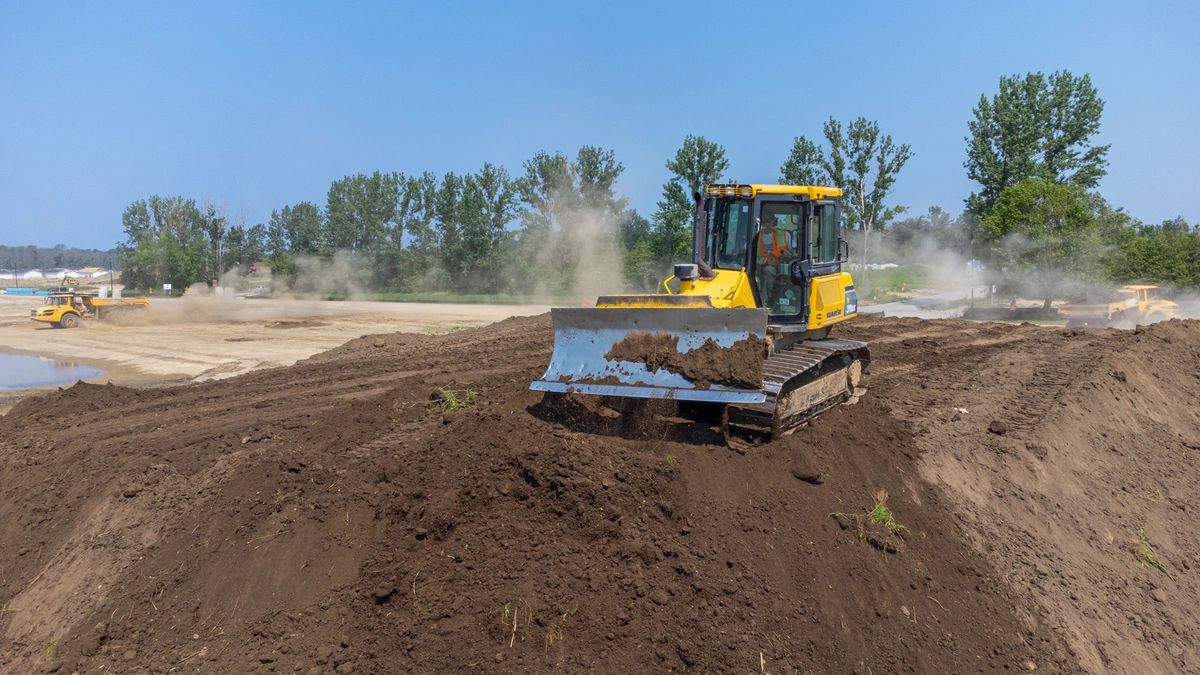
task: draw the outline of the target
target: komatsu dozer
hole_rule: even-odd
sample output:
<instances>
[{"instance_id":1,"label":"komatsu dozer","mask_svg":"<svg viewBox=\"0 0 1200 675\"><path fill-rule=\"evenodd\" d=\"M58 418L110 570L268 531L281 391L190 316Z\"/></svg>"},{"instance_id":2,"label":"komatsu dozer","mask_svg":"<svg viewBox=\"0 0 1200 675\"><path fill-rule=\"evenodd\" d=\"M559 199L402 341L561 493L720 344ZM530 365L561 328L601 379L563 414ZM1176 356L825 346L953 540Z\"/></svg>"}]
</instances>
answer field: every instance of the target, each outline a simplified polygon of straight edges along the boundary
<instances>
[{"instance_id":1,"label":"komatsu dozer","mask_svg":"<svg viewBox=\"0 0 1200 675\"><path fill-rule=\"evenodd\" d=\"M857 297L851 275L842 270L850 252L841 235L841 190L829 187L774 185L714 184L695 194L693 262L674 265L674 273L652 294L600 296L593 308L553 308L554 346L548 370L530 389L544 392L703 402L721 405L721 428L730 445L755 444L790 432L824 410L862 395L860 379L870 363L867 343L830 338L831 327L857 315Z\"/></svg>"}]
</instances>

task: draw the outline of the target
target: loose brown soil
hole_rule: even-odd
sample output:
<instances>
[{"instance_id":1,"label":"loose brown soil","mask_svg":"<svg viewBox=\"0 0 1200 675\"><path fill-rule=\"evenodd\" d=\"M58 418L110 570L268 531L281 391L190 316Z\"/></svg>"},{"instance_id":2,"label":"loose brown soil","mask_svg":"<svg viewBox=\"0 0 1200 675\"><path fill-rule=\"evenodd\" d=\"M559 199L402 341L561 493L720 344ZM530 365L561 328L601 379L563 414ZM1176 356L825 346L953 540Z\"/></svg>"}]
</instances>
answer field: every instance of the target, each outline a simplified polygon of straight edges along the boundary
<instances>
[{"instance_id":1,"label":"loose brown soil","mask_svg":"<svg viewBox=\"0 0 1200 675\"><path fill-rule=\"evenodd\" d=\"M0 672L235 673L571 672L936 673L1015 672L1196 673L1200 547L1195 524L1200 436L1200 323L1169 321L1136 333L938 321L859 318L838 335L870 341L874 357L868 392L858 404L834 408L797 433L742 456L722 445L713 409L536 395L526 387L545 370L553 342L549 317L541 315L442 336L371 335L289 367L155 391L85 384L19 402L0 422ZM883 489L893 519L911 532L902 537L865 518ZM454 391L474 404L454 411L434 391Z\"/></svg>"},{"instance_id":2,"label":"loose brown soil","mask_svg":"<svg viewBox=\"0 0 1200 675\"><path fill-rule=\"evenodd\" d=\"M265 328L280 329L304 328L319 327L325 327L330 325L330 322L319 321L311 319L301 319L299 320L284 320L272 322L265 324Z\"/></svg>"},{"instance_id":3,"label":"loose brown soil","mask_svg":"<svg viewBox=\"0 0 1200 675\"><path fill-rule=\"evenodd\" d=\"M768 353L768 342L751 334L747 339L736 342L724 349L710 338L697 348L681 354L678 348L678 336L665 332L654 333L630 332L604 355L609 361L622 361L645 364L652 373L662 369L682 375L703 390L715 383L734 387L757 389L761 387L764 361Z\"/></svg>"}]
</instances>

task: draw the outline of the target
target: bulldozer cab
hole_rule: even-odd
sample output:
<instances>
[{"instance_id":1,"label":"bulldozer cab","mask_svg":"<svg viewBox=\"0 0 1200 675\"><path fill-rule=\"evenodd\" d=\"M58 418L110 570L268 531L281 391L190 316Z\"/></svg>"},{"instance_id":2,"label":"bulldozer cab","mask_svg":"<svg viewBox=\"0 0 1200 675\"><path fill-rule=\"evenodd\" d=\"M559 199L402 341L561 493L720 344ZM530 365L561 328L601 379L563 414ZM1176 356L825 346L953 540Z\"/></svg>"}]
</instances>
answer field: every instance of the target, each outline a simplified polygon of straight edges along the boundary
<instances>
[{"instance_id":1,"label":"bulldozer cab","mask_svg":"<svg viewBox=\"0 0 1200 675\"><path fill-rule=\"evenodd\" d=\"M767 310L771 323L808 323L809 282L814 277L841 272L844 243L840 236L841 196L818 192L814 196L812 188L793 187L794 192L785 192L792 186L774 186L781 192L773 193L760 190L738 192L737 186L710 185L704 209L708 227L708 241L705 247L705 262L716 270L747 270L757 304Z\"/></svg>"}]
</instances>

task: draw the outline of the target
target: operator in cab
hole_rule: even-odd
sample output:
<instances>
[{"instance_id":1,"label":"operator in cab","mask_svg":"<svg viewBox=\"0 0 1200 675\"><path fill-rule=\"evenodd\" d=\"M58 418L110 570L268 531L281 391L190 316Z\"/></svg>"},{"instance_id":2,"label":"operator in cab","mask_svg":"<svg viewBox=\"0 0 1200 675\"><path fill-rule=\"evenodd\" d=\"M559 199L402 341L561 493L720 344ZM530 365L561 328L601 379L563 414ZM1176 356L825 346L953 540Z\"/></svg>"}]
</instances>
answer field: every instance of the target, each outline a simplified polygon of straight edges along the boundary
<instances>
[{"instance_id":1,"label":"operator in cab","mask_svg":"<svg viewBox=\"0 0 1200 675\"><path fill-rule=\"evenodd\" d=\"M764 211L760 223L758 254L757 261L764 287L761 291L769 306L773 304L783 287L789 283L789 274L788 263L790 259L789 251L793 251L795 247L794 233L779 226L778 215Z\"/></svg>"}]
</instances>

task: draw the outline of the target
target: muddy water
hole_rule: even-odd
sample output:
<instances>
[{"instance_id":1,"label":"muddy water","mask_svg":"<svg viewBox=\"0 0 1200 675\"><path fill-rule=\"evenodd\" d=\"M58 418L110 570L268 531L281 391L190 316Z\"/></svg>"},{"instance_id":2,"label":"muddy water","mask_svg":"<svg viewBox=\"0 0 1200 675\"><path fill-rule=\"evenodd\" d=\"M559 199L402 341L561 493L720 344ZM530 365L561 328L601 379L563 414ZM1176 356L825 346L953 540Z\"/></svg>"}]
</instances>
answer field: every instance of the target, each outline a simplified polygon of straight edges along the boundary
<instances>
[{"instance_id":1,"label":"muddy water","mask_svg":"<svg viewBox=\"0 0 1200 675\"><path fill-rule=\"evenodd\" d=\"M58 386L72 384L81 379L92 379L103 373L101 369L78 365L69 362L57 361L35 356L20 356L0 354L0 391L17 390L40 386Z\"/></svg>"}]
</instances>

